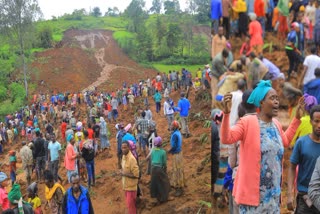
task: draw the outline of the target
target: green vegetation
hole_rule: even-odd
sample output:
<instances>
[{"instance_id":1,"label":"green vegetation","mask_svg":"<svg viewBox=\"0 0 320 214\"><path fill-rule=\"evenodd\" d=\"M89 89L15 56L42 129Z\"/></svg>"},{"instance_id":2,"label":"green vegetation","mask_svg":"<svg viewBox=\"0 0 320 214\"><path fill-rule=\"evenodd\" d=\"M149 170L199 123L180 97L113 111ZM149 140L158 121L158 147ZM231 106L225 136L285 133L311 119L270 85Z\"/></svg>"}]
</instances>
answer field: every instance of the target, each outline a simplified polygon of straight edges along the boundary
<instances>
[{"instance_id":1,"label":"green vegetation","mask_svg":"<svg viewBox=\"0 0 320 214\"><path fill-rule=\"evenodd\" d=\"M31 73L38 75L40 71L33 70L30 65L36 52L40 52L53 47L59 47L65 31L69 29L92 30L97 29L114 31L113 37L126 54L141 64L149 67L153 67L159 71L164 72L171 70L179 70L183 67L194 73L210 60L208 36L199 29L203 26L210 26L210 12L209 1L197 0L188 0L189 7L185 11L181 11L178 0L152 0L152 6L149 10L145 10L145 0L133 0L122 14L117 7L108 9L103 17L99 8L95 7L90 14L84 9L76 9L70 14L65 14L60 17L54 17L50 20L42 21L37 21L39 9L36 0L21 0L24 4L24 10L29 10L28 16L17 19L19 10L9 11L3 11L15 7L15 1L5 0L0 4L12 4L14 7L1 7L0 13L0 37L0 116L10 113L23 106L26 100L24 96L28 96L28 88L34 92L36 85L27 86ZM47 63L47 59L36 59L41 63ZM59 67L54 72L60 73ZM159 13L164 10L164 14Z\"/></svg>"}]
</instances>

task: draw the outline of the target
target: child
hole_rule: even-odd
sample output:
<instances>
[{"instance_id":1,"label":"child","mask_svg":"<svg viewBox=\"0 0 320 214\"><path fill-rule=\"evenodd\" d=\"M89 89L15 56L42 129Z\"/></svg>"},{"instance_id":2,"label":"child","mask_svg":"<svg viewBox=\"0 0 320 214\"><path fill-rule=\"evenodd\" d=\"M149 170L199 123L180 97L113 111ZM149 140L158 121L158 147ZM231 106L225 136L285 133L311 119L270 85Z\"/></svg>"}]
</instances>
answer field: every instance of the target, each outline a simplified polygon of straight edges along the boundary
<instances>
[{"instance_id":1,"label":"child","mask_svg":"<svg viewBox=\"0 0 320 214\"><path fill-rule=\"evenodd\" d=\"M15 183L16 179L16 161L17 163L16 152L14 150L10 150L12 151L9 151L9 163L10 173L10 177L12 182L12 186Z\"/></svg>"},{"instance_id":2,"label":"child","mask_svg":"<svg viewBox=\"0 0 320 214\"><path fill-rule=\"evenodd\" d=\"M4 172L0 172L0 212L1 214L3 210L4 211L10 208L10 206L8 198L8 194L6 190L7 182L8 177L7 176Z\"/></svg>"},{"instance_id":3,"label":"child","mask_svg":"<svg viewBox=\"0 0 320 214\"><path fill-rule=\"evenodd\" d=\"M42 214L41 203L41 201L37 194L38 189L37 184L38 183L34 182L27 188L28 204L29 202L32 206L35 214Z\"/></svg>"}]
</instances>

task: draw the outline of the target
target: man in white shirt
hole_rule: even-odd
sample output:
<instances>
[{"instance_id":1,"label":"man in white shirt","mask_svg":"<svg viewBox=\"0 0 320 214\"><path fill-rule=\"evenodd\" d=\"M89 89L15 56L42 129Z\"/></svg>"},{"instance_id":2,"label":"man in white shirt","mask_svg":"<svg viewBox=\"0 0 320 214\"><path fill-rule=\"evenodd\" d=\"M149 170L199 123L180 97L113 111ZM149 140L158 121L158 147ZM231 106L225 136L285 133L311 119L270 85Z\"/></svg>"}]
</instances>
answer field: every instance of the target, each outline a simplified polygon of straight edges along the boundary
<instances>
[{"instance_id":1,"label":"man in white shirt","mask_svg":"<svg viewBox=\"0 0 320 214\"><path fill-rule=\"evenodd\" d=\"M171 105L172 100L171 99L170 97L166 97L166 101L164 103L164 115L166 116L168 123L168 131L171 131L171 125L174 120L174 112L173 105Z\"/></svg>"},{"instance_id":2,"label":"man in white shirt","mask_svg":"<svg viewBox=\"0 0 320 214\"><path fill-rule=\"evenodd\" d=\"M315 46L314 46L310 48L310 50L311 54L305 58L303 65L304 65L304 69L299 83L299 88L301 88L309 82L314 79L315 79L314 70L318 67L320 67L320 57L316 55L317 50Z\"/></svg>"}]
</instances>

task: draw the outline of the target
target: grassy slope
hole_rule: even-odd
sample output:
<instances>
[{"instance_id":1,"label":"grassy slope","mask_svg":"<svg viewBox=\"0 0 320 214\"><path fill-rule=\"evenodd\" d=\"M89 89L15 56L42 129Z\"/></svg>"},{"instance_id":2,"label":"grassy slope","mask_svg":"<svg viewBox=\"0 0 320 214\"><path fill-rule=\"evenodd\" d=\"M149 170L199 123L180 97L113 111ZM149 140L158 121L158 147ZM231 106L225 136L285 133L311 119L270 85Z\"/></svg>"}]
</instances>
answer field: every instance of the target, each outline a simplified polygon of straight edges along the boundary
<instances>
[{"instance_id":1,"label":"grassy slope","mask_svg":"<svg viewBox=\"0 0 320 214\"><path fill-rule=\"evenodd\" d=\"M168 73L170 69L171 70L181 71L182 68L185 68L192 73L193 76L195 76L197 71L200 67L201 70L204 66L205 65L170 65L156 64L152 64L154 68L160 72L163 72Z\"/></svg>"}]
</instances>

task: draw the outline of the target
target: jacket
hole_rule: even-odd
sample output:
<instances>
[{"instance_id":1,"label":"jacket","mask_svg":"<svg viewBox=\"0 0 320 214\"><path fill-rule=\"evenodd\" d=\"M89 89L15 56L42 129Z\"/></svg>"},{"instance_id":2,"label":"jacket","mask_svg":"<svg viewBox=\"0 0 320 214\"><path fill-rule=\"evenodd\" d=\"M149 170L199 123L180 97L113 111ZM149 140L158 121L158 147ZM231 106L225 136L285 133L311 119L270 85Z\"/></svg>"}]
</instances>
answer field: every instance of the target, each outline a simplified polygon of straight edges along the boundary
<instances>
[{"instance_id":1,"label":"jacket","mask_svg":"<svg viewBox=\"0 0 320 214\"><path fill-rule=\"evenodd\" d=\"M319 192L320 186L320 158L318 158L316 164L310 181L308 190L308 194L314 206L320 211L320 190Z\"/></svg>"},{"instance_id":2,"label":"jacket","mask_svg":"<svg viewBox=\"0 0 320 214\"><path fill-rule=\"evenodd\" d=\"M171 144L171 148L169 152L169 153L176 154L180 153L182 149L182 136L179 130L174 130L171 135L170 144Z\"/></svg>"},{"instance_id":3,"label":"jacket","mask_svg":"<svg viewBox=\"0 0 320 214\"><path fill-rule=\"evenodd\" d=\"M306 84L304 86L304 92L315 97L316 97L316 98L318 102L319 105L320 103L320 78L315 78L317 79L312 80Z\"/></svg>"},{"instance_id":4,"label":"jacket","mask_svg":"<svg viewBox=\"0 0 320 214\"><path fill-rule=\"evenodd\" d=\"M124 173L131 173L137 178L129 178L124 176L122 177L123 189L126 191L137 191L138 180L139 174L139 167L136 159L131 152L130 150L129 153L127 155L123 155L122 158L122 168Z\"/></svg>"},{"instance_id":5,"label":"jacket","mask_svg":"<svg viewBox=\"0 0 320 214\"><path fill-rule=\"evenodd\" d=\"M162 97L160 93L158 92L156 93L155 93L153 97L156 103L157 102L161 102Z\"/></svg>"},{"instance_id":6,"label":"jacket","mask_svg":"<svg viewBox=\"0 0 320 214\"><path fill-rule=\"evenodd\" d=\"M94 212L91 201L89 195L89 193L87 189L80 185L80 189L81 193L78 200L78 204L75 199L72 192L72 188L69 188L66 193L64 197L63 206L63 211L62 209L63 214L79 214L77 213L86 214L94 214Z\"/></svg>"},{"instance_id":7,"label":"jacket","mask_svg":"<svg viewBox=\"0 0 320 214\"><path fill-rule=\"evenodd\" d=\"M220 138L222 143L227 144L232 144L241 141L240 144L239 166L234 185L233 195L237 204L241 204L253 206L258 206L260 201L259 197L260 195L260 165L261 161L260 140L260 132L258 119L256 115L249 115L241 118L236 125L230 128L229 121L230 114L225 114L222 121L220 132ZM278 129L282 139L284 147L288 147L290 142L294 135L296 130L300 124L300 120L294 118L285 133L280 123L275 118L273 121ZM248 184L250 184L250 188L248 188Z\"/></svg>"}]
</instances>

